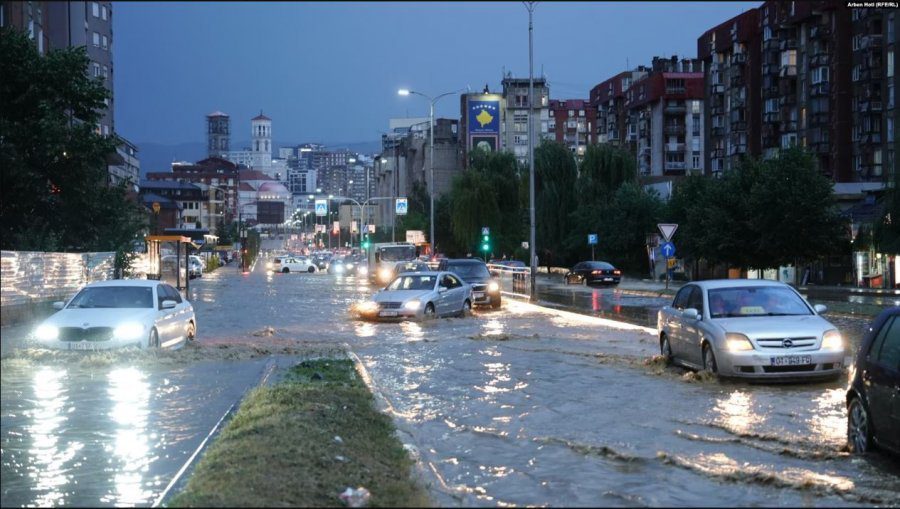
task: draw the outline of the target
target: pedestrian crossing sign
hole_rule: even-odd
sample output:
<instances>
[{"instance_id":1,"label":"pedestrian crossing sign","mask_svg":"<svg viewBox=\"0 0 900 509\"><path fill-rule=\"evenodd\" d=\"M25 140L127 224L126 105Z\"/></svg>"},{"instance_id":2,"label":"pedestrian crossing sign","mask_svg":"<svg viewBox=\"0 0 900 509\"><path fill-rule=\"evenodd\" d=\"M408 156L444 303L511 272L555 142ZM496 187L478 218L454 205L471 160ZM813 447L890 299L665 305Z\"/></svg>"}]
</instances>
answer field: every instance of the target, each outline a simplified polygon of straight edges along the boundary
<instances>
[{"instance_id":1,"label":"pedestrian crossing sign","mask_svg":"<svg viewBox=\"0 0 900 509\"><path fill-rule=\"evenodd\" d=\"M315 210L316 216L326 216L328 212L327 200L315 200Z\"/></svg>"},{"instance_id":2,"label":"pedestrian crossing sign","mask_svg":"<svg viewBox=\"0 0 900 509\"><path fill-rule=\"evenodd\" d=\"M395 210L397 215L403 215L407 214L408 208L408 203L407 198L397 198L396 203Z\"/></svg>"}]
</instances>

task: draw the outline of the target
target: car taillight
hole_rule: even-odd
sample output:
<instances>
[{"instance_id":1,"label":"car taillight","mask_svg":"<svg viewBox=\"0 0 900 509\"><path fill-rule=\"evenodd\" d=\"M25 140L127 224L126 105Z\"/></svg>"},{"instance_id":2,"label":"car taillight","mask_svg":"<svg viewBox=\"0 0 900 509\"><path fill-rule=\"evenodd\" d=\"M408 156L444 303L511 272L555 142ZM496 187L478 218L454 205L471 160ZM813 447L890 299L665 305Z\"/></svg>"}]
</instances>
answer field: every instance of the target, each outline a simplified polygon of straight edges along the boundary
<instances>
[{"instance_id":1,"label":"car taillight","mask_svg":"<svg viewBox=\"0 0 900 509\"><path fill-rule=\"evenodd\" d=\"M613 271L613 274L616 275L620 275L621 273L621 271L617 269Z\"/></svg>"}]
</instances>

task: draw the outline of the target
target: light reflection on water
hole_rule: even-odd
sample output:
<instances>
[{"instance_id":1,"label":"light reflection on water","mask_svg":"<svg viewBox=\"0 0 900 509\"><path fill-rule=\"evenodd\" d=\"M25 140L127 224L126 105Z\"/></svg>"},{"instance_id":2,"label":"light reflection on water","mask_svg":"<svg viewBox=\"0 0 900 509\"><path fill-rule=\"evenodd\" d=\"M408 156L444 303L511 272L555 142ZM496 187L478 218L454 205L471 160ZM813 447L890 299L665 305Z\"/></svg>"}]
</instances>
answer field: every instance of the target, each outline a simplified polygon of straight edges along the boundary
<instances>
[{"instance_id":1,"label":"light reflection on water","mask_svg":"<svg viewBox=\"0 0 900 509\"><path fill-rule=\"evenodd\" d=\"M33 388L35 399L35 409L26 413L33 423L25 428L32 437L31 447L28 452L31 462L28 475L34 479L34 490L40 493L34 503L38 506L57 506L67 503L62 488L69 482L65 466L83 445L77 442L70 444L64 451L58 433L66 421L65 408L68 400L65 385L67 374L65 369L45 367L36 372L33 378Z\"/></svg>"},{"instance_id":2,"label":"light reflection on water","mask_svg":"<svg viewBox=\"0 0 900 509\"><path fill-rule=\"evenodd\" d=\"M829 442L839 447L846 442L846 413L844 404L846 392L843 388L826 389L813 400L814 406L811 413L810 425L816 436L824 442Z\"/></svg>"},{"instance_id":3,"label":"light reflection on water","mask_svg":"<svg viewBox=\"0 0 900 509\"><path fill-rule=\"evenodd\" d=\"M108 415L116 427L114 442L106 447L118 461L118 465L108 468L114 475L115 494L102 498L102 502L132 505L148 501L153 494L150 490L145 489L143 475L147 472L151 460L147 421L149 413L148 405L151 393L146 374L133 367L112 370L108 376L109 382L108 395L114 406Z\"/></svg>"}]
</instances>

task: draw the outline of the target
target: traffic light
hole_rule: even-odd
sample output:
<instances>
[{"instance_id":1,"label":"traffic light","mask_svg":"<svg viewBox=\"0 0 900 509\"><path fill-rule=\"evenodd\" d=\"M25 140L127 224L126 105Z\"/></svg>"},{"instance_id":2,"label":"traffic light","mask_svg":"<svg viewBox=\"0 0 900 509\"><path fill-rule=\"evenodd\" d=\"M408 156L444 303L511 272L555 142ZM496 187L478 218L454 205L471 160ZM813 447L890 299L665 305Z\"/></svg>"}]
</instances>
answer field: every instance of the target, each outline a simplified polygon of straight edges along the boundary
<instances>
[{"instance_id":1,"label":"traffic light","mask_svg":"<svg viewBox=\"0 0 900 509\"><path fill-rule=\"evenodd\" d=\"M370 246L370 242L369 239L368 234L365 234L361 245L362 249L368 250Z\"/></svg>"},{"instance_id":2,"label":"traffic light","mask_svg":"<svg viewBox=\"0 0 900 509\"><path fill-rule=\"evenodd\" d=\"M486 253L490 251L491 250L490 241L490 236L488 235L483 235L482 237L482 241L481 250L485 252Z\"/></svg>"}]
</instances>

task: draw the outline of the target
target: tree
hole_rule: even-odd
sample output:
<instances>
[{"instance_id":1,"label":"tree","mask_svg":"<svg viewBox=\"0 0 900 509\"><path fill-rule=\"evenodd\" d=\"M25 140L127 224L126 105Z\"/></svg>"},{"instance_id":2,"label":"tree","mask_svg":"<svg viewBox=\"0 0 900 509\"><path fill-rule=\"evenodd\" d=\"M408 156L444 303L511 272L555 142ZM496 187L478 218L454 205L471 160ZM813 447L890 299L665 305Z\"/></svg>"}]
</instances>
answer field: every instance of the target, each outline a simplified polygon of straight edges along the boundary
<instances>
[{"instance_id":1,"label":"tree","mask_svg":"<svg viewBox=\"0 0 900 509\"><path fill-rule=\"evenodd\" d=\"M561 263L567 263L572 258L566 249L565 242L573 228L571 214L577 202L576 189L577 170L574 157L567 147L557 142L544 141L535 151L535 190L536 244L541 262L548 266Z\"/></svg>"},{"instance_id":2,"label":"tree","mask_svg":"<svg viewBox=\"0 0 900 509\"><path fill-rule=\"evenodd\" d=\"M3 249L52 251L57 250L116 251L127 247L145 225L146 213L140 206L127 198L125 185L107 186L107 158L113 154L119 139L99 135L95 129L108 94L101 80L90 78L87 73L89 61L84 48L52 50L42 57L24 34L10 27L3 27L0 32L0 138L0 184L3 193L0 202L0 236Z\"/></svg>"},{"instance_id":3,"label":"tree","mask_svg":"<svg viewBox=\"0 0 900 509\"><path fill-rule=\"evenodd\" d=\"M610 204L605 209L604 218L597 231L601 241L599 245L601 255L621 269L636 272L644 271L647 267L646 234L655 230L663 209L663 204L655 191L645 191L641 185L635 182L626 182L617 189ZM587 240L582 238L583 244Z\"/></svg>"}]
</instances>

